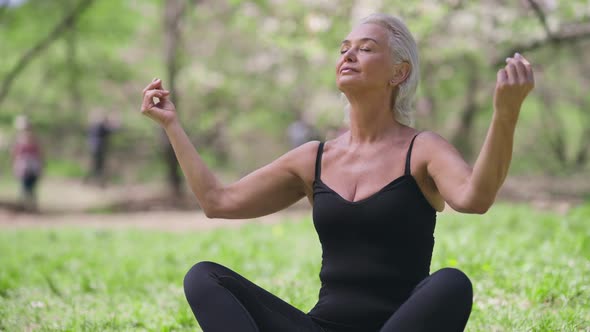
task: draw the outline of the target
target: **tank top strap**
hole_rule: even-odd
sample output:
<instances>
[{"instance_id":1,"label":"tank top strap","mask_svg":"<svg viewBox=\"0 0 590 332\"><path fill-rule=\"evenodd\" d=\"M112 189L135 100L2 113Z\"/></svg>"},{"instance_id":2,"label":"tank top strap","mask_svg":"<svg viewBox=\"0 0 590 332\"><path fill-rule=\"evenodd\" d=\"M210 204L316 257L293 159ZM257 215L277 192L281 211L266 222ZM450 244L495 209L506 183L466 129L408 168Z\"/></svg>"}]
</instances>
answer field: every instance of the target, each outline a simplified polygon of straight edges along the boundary
<instances>
[{"instance_id":1,"label":"tank top strap","mask_svg":"<svg viewBox=\"0 0 590 332\"><path fill-rule=\"evenodd\" d=\"M411 156L414 143L414 142L416 138L420 133L419 131L418 133L414 135L412 139L409 147L407 153L406 158L404 175L411 175L411 171L410 164Z\"/></svg>"},{"instance_id":2,"label":"tank top strap","mask_svg":"<svg viewBox=\"0 0 590 332\"><path fill-rule=\"evenodd\" d=\"M320 179L321 175L321 161L323 152L324 142L320 142L317 152L315 167L315 178L316 180Z\"/></svg>"}]
</instances>

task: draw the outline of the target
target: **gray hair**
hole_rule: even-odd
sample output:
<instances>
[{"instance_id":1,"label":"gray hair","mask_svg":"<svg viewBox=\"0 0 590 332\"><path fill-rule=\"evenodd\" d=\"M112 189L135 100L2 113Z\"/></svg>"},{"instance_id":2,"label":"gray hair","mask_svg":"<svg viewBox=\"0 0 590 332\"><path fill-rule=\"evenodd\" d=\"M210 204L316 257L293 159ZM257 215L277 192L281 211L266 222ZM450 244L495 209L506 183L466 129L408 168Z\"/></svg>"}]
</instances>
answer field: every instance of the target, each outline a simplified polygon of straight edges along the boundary
<instances>
[{"instance_id":1,"label":"gray hair","mask_svg":"<svg viewBox=\"0 0 590 332\"><path fill-rule=\"evenodd\" d=\"M411 33L404 22L400 18L385 14L378 13L370 15L362 19L360 24L376 24L386 28L389 33L389 46L394 59L396 59L396 64L406 62L410 64L410 73L406 80L399 85L397 95L394 95L395 103L392 102L391 110L396 120L402 124L407 125L413 125L412 105L420 77L418 48L414 39ZM349 109L349 105L347 105L347 112Z\"/></svg>"}]
</instances>

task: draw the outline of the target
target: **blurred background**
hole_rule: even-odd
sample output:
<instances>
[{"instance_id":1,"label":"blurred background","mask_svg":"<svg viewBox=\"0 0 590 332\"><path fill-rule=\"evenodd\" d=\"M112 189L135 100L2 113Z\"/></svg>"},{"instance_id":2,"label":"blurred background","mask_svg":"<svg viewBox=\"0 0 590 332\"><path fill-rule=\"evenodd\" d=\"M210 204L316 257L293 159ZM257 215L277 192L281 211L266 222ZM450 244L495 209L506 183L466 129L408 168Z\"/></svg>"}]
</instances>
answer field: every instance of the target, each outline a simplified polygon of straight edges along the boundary
<instances>
[{"instance_id":1,"label":"blurred background","mask_svg":"<svg viewBox=\"0 0 590 332\"><path fill-rule=\"evenodd\" d=\"M535 67L537 86L523 107L518 128L510 181L503 194L524 199L582 198L590 192L588 181L590 126L590 57L590 3L584 0L388 1L293 1L287 0L229 1L134 0L122 1L97 0L0 0L0 152L0 196L4 207L19 196L12 161L20 118L26 118L39 143L43 158L43 172L38 181L40 209L96 208L141 208L142 203L170 205L161 199L186 193L178 168L165 137L151 121L139 114L142 88L156 76L171 90L184 126L208 164L232 180L279 156L302 139L329 138L344 128L343 105L334 82L334 69L341 41L358 19L377 10L403 16L420 46L422 78L416 104L416 128L434 130L455 144L469 161L473 161L485 135L492 111L491 100L497 71L504 63L504 59L517 51L529 58ZM109 201L101 207L90 203L107 192ZM65 203L59 192L73 197ZM123 195L115 189L122 186L127 188Z\"/></svg>"},{"instance_id":2,"label":"blurred background","mask_svg":"<svg viewBox=\"0 0 590 332\"><path fill-rule=\"evenodd\" d=\"M227 184L308 140L330 138L345 130L343 102L335 85L335 68L341 42L360 18L377 11L403 16L419 45L422 75L415 106L417 129L436 131L453 143L470 163L476 158L492 116L492 99L497 71L516 50L533 62L537 86L524 103L518 125L510 174L495 205L485 216L461 215L448 210L439 215L431 271L450 266L464 270L474 283L474 308L466 331L590 331L590 92L590 0L120 0L0 0L0 331L194 331L198 326L183 296L182 277L196 261L209 260L224 264L304 311L317 302L321 250L305 199L282 213L249 221L208 220L197 208L162 130L140 112L143 88L157 76L170 89L184 128L205 160Z\"/></svg>"}]
</instances>

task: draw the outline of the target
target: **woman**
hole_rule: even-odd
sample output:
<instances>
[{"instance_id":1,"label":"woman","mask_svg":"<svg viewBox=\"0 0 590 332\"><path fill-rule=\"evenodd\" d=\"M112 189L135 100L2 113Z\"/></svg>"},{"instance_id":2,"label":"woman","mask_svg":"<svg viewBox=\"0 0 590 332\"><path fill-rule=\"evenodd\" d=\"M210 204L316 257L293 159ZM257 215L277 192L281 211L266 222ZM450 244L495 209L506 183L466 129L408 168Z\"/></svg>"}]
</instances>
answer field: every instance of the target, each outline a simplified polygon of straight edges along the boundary
<instances>
[{"instance_id":1,"label":"woman","mask_svg":"<svg viewBox=\"0 0 590 332\"><path fill-rule=\"evenodd\" d=\"M205 214L211 218L253 218L279 211L306 196L312 204L314 223L322 245L323 258L320 276L322 284L317 305L307 315L225 267L211 262L197 263L186 275L184 285L187 299L203 331L356 331L463 331L471 311L472 289L469 279L459 270L446 268L429 275L436 212L444 210L445 202L458 212L483 213L489 209L507 173L511 157L514 132L521 104L533 86L533 72L527 60L516 53L498 73L494 99L494 116L480 155L472 169L448 142L432 132L419 133L410 126L410 105L415 93L419 75L417 48L413 38L403 22L389 15L376 14L366 18L354 28L342 43L336 69L336 84L349 101L350 131L326 143L310 142L296 148L231 185L223 186L202 161L179 124L168 93L157 78L144 89L142 112L163 126L172 144L185 175Z\"/></svg>"},{"instance_id":2,"label":"woman","mask_svg":"<svg viewBox=\"0 0 590 332\"><path fill-rule=\"evenodd\" d=\"M16 120L18 132L12 150L13 171L15 175L21 183L22 199L23 208L26 210L37 210L37 203L35 189L42 172L43 160L41 148L39 143L34 134L32 127L26 118L21 117Z\"/></svg>"}]
</instances>

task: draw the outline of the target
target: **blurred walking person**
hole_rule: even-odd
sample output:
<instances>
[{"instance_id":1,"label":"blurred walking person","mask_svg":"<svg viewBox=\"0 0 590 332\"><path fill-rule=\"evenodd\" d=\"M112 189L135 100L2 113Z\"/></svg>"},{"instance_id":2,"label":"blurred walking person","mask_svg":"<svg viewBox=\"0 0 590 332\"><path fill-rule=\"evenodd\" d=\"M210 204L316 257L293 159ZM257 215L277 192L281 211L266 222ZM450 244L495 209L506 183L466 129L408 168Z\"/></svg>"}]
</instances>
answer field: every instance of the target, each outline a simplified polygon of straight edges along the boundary
<instances>
[{"instance_id":1,"label":"blurred walking person","mask_svg":"<svg viewBox=\"0 0 590 332\"><path fill-rule=\"evenodd\" d=\"M289 125L287 129L287 134L291 148L295 148L304 144L308 142L320 139L320 135L314 126L310 122L306 120L304 116L301 117Z\"/></svg>"},{"instance_id":2,"label":"blurred walking person","mask_svg":"<svg viewBox=\"0 0 590 332\"><path fill-rule=\"evenodd\" d=\"M118 123L112 120L106 115L95 115L90 124L88 130L88 144L91 156L91 163L89 172L86 177L85 181L95 180L102 186L106 184L105 167L106 163L110 137L114 131L118 128Z\"/></svg>"},{"instance_id":3,"label":"blurred walking person","mask_svg":"<svg viewBox=\"0 0 590 332\"><path fill-rule=\"evenodd\" d=\"M16 119L17 134L15 142L13 146L12 153L13 170L15 175L19 180L21 184L21 200L23 208L26 210L34 211L38 209L36 191L36 187L42 173L43 165L43 160L41 148L33 129L26 117L22 116Z\"/></svg>"}]
</instances>

